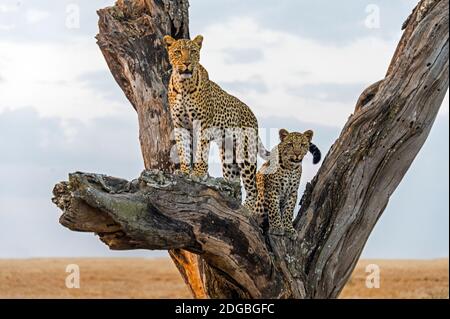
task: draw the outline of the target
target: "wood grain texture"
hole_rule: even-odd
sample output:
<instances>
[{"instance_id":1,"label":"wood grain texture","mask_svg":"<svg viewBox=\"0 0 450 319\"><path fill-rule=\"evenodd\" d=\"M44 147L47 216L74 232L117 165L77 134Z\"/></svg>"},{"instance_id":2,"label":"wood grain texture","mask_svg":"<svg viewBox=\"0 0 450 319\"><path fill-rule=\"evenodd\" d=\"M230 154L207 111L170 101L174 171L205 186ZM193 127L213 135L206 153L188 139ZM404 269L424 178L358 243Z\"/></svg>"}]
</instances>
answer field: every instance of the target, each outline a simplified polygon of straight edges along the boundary
<instances>
[{"instance_id":1,"label":"wood grain texture","mask_svg":"<svg viewBox=\"0 0 450 319\"><path fill-rule=\"evenodd\" d=\"M172 144L170 137L172 127L167 109L166 90L169 71L167 57L160 40L165 33L177 38L189 36L188 25L187 1L125 1L117 1L116 6L100 10L99 45L116 80L138 113L142 151L146 169L139 178L131 182L98 174L72 173L68 181L55 185L53 202L64 212L59 222L71 230L95 232L111 249L167 249L195 298L337 298L348 280L371 232L394 192L427 138L448 88L449 82L448 45L449 41L448 0L422 0L402 27L405 31L384 78L368 88L363 92L341 134L328 153L316 177L308 184L301 202L301 209L294 223L300 237L295 241L282 237L265 235L257 222L238 202L239 185L229 185L221 179L199 179L173 173L173 166L169 160Z\"/></svg>"}]
</instances>

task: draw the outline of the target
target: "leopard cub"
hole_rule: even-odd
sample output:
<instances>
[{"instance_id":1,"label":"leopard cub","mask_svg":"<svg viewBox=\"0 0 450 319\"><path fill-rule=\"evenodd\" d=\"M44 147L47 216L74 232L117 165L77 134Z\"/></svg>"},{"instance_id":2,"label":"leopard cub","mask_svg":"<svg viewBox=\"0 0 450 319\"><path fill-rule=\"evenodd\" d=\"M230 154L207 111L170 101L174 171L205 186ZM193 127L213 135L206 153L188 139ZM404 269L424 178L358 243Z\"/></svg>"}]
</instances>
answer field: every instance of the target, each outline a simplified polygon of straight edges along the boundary
<instances>
[{"instance_id":1,"label":"leopard cub","mask_svg":"<svg viewBox=\"0 0 450 319\"><path fill-rule=\"evenodd\" d=\"M295 132L290 133L283 128L279 133L281 142L271 153L269 160L260 169L257 174L257 179L258 199L256 213L265 220L268 216L269 226L269 233L275 235L283 235L286 233L290 238L295 239L297 235L292 223L294 212L298 197L298 192L302 171L302 163L304 156L310 151L313 156L313 163L316 164L321 161L321 151L311 142L313 135L313 131L309 130L303 133Z\"/></svg>"}]
</instances>

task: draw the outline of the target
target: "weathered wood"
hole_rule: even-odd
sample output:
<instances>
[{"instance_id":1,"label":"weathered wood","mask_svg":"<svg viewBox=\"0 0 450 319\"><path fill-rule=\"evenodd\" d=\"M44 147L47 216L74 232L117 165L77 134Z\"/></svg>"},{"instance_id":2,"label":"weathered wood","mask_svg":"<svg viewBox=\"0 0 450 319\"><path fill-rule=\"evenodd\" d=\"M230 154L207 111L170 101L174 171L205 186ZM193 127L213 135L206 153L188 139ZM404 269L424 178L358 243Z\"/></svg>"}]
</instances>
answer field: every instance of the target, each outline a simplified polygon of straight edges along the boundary
<instances>
[{"instance_id":1,"label":"weathered wood","mask_svg":"<svg viewBox=\"0 0 450 319\"><path fill-rule=\"evenodd\" d=\"M422 0L404 24L405 31L389 67L385 78L366 89L358 100L355 110L326 157L316 177L307 186L299 213L294 223L299 233L298 241L265 234L250 214L237 201L239 187L217 179L201 180L173 173L173 165L168 161L172 145L170 140L171 126L165 94L169 72L166 54L159 41L165 33L178 37L188 37L187 1L119 1L114 7L100 10L100 32L98 40L112 73L138 113L142 150L146 169L139 179L131 182L95 174L71 173L69 180L54 186L54 201L64 212L59 222L71 230L95 232L112 249L167 249L195 297L226 298L334 298L338 296L348 279L374 226L386 207L390 198L427 138L448 88L449 81L448 46L449 41L448 0Z\"/></svg>"}]
</instances>

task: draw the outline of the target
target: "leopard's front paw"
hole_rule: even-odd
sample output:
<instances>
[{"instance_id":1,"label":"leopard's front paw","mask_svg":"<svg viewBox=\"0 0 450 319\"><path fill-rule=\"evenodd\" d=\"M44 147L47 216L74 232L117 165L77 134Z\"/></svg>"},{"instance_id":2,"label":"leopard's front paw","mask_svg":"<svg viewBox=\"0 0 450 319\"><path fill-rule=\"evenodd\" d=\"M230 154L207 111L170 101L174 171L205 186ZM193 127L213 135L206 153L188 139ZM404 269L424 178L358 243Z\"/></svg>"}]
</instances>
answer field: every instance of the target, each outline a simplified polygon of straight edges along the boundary
<instances>
[{"instance_id":1,"label":"leopard's front paw","mask_svg":"<svg viewBox=\"0 0 450 319\"><path fill-rule=\"evenodd\" d=\"M205 163L194 163L192 175L195 176L199 177L203 177L206 175L208 175L208 165Z\"/></svg>"},{"instance_id":2,"label":"leopard's front paw","mask_svg":"<svg viewBox=\"0 0 450 319\"><path fill-rule=\"evenodd\" d=\"M181 163L180 166L180 168L175 171L175 173L187 175L190 175L192 171L192 170L191 166L183 163Z\"/></svg>"}]
</instances>

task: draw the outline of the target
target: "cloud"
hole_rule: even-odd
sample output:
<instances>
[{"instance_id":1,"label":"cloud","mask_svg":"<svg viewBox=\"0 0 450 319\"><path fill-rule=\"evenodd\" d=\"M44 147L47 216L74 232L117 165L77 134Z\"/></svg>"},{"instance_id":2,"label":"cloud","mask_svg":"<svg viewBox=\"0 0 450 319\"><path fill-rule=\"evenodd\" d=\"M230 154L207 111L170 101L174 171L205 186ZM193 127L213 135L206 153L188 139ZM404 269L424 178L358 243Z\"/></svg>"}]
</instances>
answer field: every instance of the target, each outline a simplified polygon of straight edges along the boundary
<instances>
[{"instance_id":1,"label":"cloud","mask_svg":"<svg viewBox=\"0 0 450 319\"><path fill-rule=\"evenodd\" d=\"M300 86L293 86L288 89L289 93L299 97L310 99L325 101L335 101L350 104L348 105L353 105L360 95L363 90L365 89L366 85L362 83L358 84L347 84L325 83L320 84L307 84Z\"/></svg>"},{"instance_id":2,"label":"cloud","mask_svg":"<svg viewBox=\"0 0 450 319\"><path fill-rule=\"evenodd\" d=\"M20 7L20 3L12 4L7 3L4 3L0 4L0 19L3 23L0 24L0 32L4 32L4 34L8 34L8 32L13 30L16 28L16 24L11 21L13 21L10 17L11 15L15 15L15 13L19 11Z\"/></svg>"},{"instance_id":3,"label":"cloud","mask_svg":"<svg viewBox=\"0 0 450 319\"><path fill-rule=\"evenodd\" d=\"M51 193L53 185L59 181L67 179L67 174L76 171L96 172L131 179L139 175L143 166L139 146L136 116L130 108L128 115L111 116L85 122L63 120L56 118L43 118L32 108L16 109L0 113L0 147L2 156L0 156L0 176L4 182L0 183L0 222L3 227L0 237L0 258L20 258L44 256L158 256L162 253L144 252L146 253L133 252L123 253L111 252L91 234L81 234L69 231L59 225L58 220L61 213L51 202Z\"/></svg>"},{"instance_id":4,"label":"cloud","mask_svg":"<svg viewBox=\"0 0 450 319\"><path fill-rule=\"evenodd\" d=\"M235 48L231 49L224 49L225 58L224 62L227 64L244 64L256 62L262 60L264 55L262 48Z\"/></svg>"},{"instance_id":5,"label":"cloud","mask_svg":"<svg viewBox=\"0 0 450 319\"><path fill-rule=\"evenodd\" d=\"M0 42L0 67L2 75L9 80L0 84L2 95L0 103L0 113L7 108L17 109L22 107L34 105L41 116L57 116L61 118L85 120L116 114L129 110L129 103L124 99L111 99L102 89L109 86L114 82L112 75L108 73L105 61L94 41L88 39L84 40L79 39L66 44L47 43L33 44L10 42ZM121 90L116 84L117 98ZM104 75L102 88L98 83ZM90 86L94 82L98 84Z\"/></svg>"},{"instance_id":6,"label":"cloud","mask_svg":"<svg viewBox=\"0 0 450 319\"><path fill-rule=\"evenodd\" d=\"M10 31L14 29L15 27L15 25L13 24L9 24L11 25L0 25L0 31Z\"/></svg>"},{"instance_id":7,"label":"cloud","mask_svg":"<svg viewBox=\"0 0 450 319\"><path fill-rule=\"evenodd\" d=\"M81 83L86 87L96 92L102 96L106 99L123 104L129 103L124 94L115 81L110 71L105 68L105 69L85 73L80 75L77 79Z\"/></svg>"},{"instance_id":8,"label":"cloud","mask_svg":"<svg viewBox=\"0 0 450 319\"><path fill-rule=\"evenodd\" d=\"M10 32L4 32L1 37L6 41L11 41L24 43L53 42L66 43L81 36L88 37L92 40L98 30L97 22L98 18L96 11L99 9L113 4L112 0L99 0L95 1L81 0L76 1L70 0L62 0L58 1L48 0L30 1L2 0L3 6L9 9L8 13L2 13L0 10L0 19L3 25L13 25L16 27ZM80 9L79 22L79 28L71 28L66 25L67 19L72 12L66 9L75 5Z\"/></svg>"},{"instance_id":9,"label":"cloud","mask_svg":"<svg viewBox=\"0 0 450 319\"><path fill-rule=\"evenodd\" d=\"M251 107L258 117L283 116L295 118L301 121L336 127L342 127L354 110L354 106L361 92L369 85L383 78L394 51L398 43L398 39L384 40L377 37L361 37L340 45L323 42L271 29L258 23L255 19L247 17L235 17L222 24L213 24L205 28L203 33L205 37L201 60L209 72L210 78L222 85L232 94L237 96ZM242 59L237 58L242 53ZM444 113L448 107L444 106Z\"/></svg>"},{"instance_id":10,"label":"cloud","mask_svg":"<svg viewBox=\"0 0 450 319\"><path fill-rule=\"evenodd\" d=\"M26 11L25 15L27 23L31 24L35 24L43 21L50 17L50 12L41 10L34 9L30 9Z\"/></svg>"},{"instance_id":11,"label":"cloud","mask_svg":"<svg viewBox=\"0 0 450 319\"><path fill-rule=\"evenodd\" d=\"M260 93L267 93L268 89L264 81L260 78L256 76L256 77L248 79L247 81L220 82L218 83L224 88L222 89L228 90L242 94L245 94L251 92Z\"/></svg>"},{"instance_id":12,"label":"cloud","mask_svg":"<svg viewBox=\"0 0 450 319\"><path fill-rule=\"evenodd\" d=\"M312 39L262 25L257 18L243 16L229 19L222 23L214 23L204 28L205 46L202 52L202 61L209 71L210 77L251 106L258 117L275 116L280 112L303 121L338 127L342 126L352 111L358 95L356 88L364 87L382 78L397 43L397 39L384 40L373 36L360 37L339 45ZM3 77L8 78L8 82L0 82L2 93L0 112L6 108L18 108L33 104L42 116L56 116L67 119L81 119L85 120L128 111L129 104L111 76L101 53L93 40L86 38L66 37L64 43L25 43L4 40L0 42L0 65ZM43 12L52 12L45 3L42 7ZM94 18L90 18L89 26Z\"/></svg>"},{"instance_id":13,"label":"cloud","mask_svg":"<svg viewBox=\"0 0 450 319\"><path fill-rule=\"evenodd\" d=\"M265 91L231 89L231 93L241 93L237 96L251 106L259 117L277 116L281 113L287 117L293 117L303 121L338 127L342 126L352 112L358 96L355 89L377 81L383 77L398 41L387 41L373 37L364 37L342 45L322 42L271 29L261 25L253 19L246 17L236 17L223 24L214 24L204 29L205 40L202 55L202 62L208 70L212 80L221 83L250 83L256 78L265 85ZM328 94L327 98L307 91L306 88L312 88L318 91L327 89L331 84L335 89L335 94ZM230 61L230 52L246 52L245 65L235 60ZM343 99L343 95L350 92L354 94L347 99ZM346 90L337 94L338 88ZM251 53L255 53L255 59L251 59ZM257 53L261 51L265 54Z\"/></svg>"},{"instance_id":14,"label":"cloud","mask_svg":"<svg viewBox=\"0 0 450 319\"><path fill-rule=\"evenodd\" d=\"M99 171L104 170L109 174L117 174L129 178L133 177L141 170L136 168L141 166L136 115L131 108L125 113L114 116L106 116L100 119L86 121L72 120L65 120L55 117L40 117L34 108L22 108L22 109L6 111L0 115L0 122L1 136L9 136L0 140L0 150L2 148L1 167L7 171L4 166L30 166L51 167L56 170L62 167L66 169L70 167L87 171Z\"/></svg>"},{"instance_id":15,"label":"cloud","mask_svg":"<svg viewBox=\"0 0 450 319\"><path fill-rule=\"evenodd\" d=\"M202 33L206 26L213 24L224 24L232 16L246 16L273 30L318 40L325 43L340 44L350 42L362 37L377 37L387 40L397 37L403 22L417 3L417 0L404 0L400 1L378 0L363 1L359 0L346 0L344 5L341 1L319 0L312 1L308 0L288 0L279 1L274 6L272 0L248 0L244 1L236 0L219 1L201 0L190 0L190 22L192 34ZM369 5L376 5L380 12L380 28L374 29L369 29L362 23L368 15L365 8Z\"/></svg>"},{"instance_id":16,"label":"cloud","mask_svg":"<svg viewBox=\"0 0 450 319\"><path fill-rule=\"evenodd\" d=\"M14 4L16 5L10 4L0 4L0 13L6 13L17 12L19 10L20 4Z\"/></svg>"}]
</instances>

